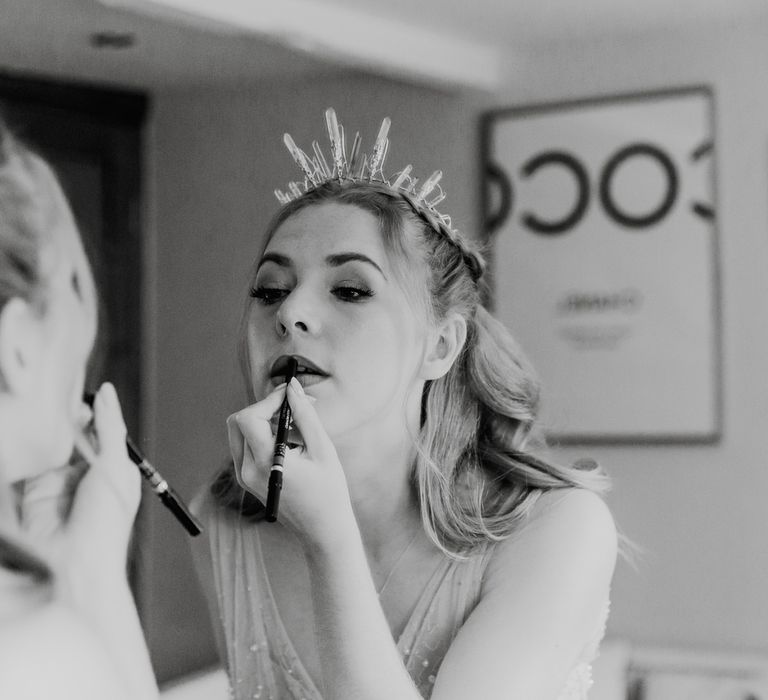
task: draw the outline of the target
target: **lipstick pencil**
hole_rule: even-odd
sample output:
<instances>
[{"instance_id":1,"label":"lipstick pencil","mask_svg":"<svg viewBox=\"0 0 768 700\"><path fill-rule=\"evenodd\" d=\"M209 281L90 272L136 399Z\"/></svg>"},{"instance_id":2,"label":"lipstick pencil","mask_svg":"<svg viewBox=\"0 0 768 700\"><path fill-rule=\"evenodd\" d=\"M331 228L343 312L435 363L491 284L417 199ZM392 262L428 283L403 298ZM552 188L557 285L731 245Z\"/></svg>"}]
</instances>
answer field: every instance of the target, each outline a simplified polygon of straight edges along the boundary
<instances>
[{"instance_id":1,"label":"lipstick pencil","mask_svg":"<svg viewBox=\"0 0 768 700\"><path fill-rule=\"evenodd\" d=\"M193 536L199 535L203 529L198 520L193 516L184 503L156 468L144 457L128 435L126 435L126 447L131 461L139 468L140 472L155 493L189 534ZM93 408L94 394L86 393L83 398L86 404Z\"/></svg>"},{"instance_id":2,"label":"lipstick pencil","mask_svg":"<svg viewBox=\"0 0 768 700\"><path fill-rule=\"evenodd\" d=\"M277 518L283 477L283 467L291 418L291 409L286 395L281 406L279 415L273 461L269 477L265 519L269 522L275 522ZM298 366L297 360L292 356L288 362L285 377L286 385L295 377Z\"/></svg>"}]
</instances>

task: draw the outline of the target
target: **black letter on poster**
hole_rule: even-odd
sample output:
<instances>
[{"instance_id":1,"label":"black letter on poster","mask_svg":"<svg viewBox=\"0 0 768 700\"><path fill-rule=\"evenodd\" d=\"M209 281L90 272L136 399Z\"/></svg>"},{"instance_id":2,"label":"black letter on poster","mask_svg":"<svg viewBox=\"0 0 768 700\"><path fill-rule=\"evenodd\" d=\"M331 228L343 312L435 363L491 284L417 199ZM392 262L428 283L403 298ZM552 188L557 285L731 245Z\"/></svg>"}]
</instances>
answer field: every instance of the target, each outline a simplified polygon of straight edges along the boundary
<instances>
[{"instance_id":1,"label":"black letter on poster","mask_svg":"<svg viewBox=\"0 0 768 700\"><path fill-rule=\"evenodd\" d=\"M588 176L585 168L576 158L565 152L557 151L543 153L529 160L522 168L522 175L527 178L533 175L542 167L556 165L563 167L571 173L576 180L578 196L575 203L569 214L560 220L548 221L539 218L530 212L522 215L523 224L533 232L548 235L561 234L576 226L586 212L589 202L590 189Z\"/></svg>"},{"instance_id":2,"label":"black letter on poster","mask_svg":"<svg viewBox=\"0 0 768 700\"><path fill-rule=\"evenodd\" d=\"M602 205L607 214L616 222L629 228L644 228L652 226L664 218L674 204L678 191L678 178L676 169L672 161L661 149L649 144L638 143L627 146L616 152L608 161L603 169L600 181L599 194ZM614 201L611 191L611 181L617 169L626 161L634 156L647 156L658 162L666 176L666 192L664 198L658 207L646 215L634 216L621 211Z\"/></svg>"}]
</instances>

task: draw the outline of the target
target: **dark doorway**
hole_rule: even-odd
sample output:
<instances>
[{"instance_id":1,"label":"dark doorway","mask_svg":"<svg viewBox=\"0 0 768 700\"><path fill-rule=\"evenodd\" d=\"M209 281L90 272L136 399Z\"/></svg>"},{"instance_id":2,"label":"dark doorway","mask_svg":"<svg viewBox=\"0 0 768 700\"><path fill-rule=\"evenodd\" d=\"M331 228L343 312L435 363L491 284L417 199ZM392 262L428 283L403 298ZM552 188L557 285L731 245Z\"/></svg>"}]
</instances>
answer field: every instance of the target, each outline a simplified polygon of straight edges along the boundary
<instances>
[{"instance_id":1,"label":"dark doorway","mask_svg":"<svg viewBox=\"0 0 768 700\"><path fill-rule=\"evenodd\" d=\"M140 440L142 315L141 311L142 271L141 175L142 131L149 99L142 93L102 88L0 73L0 111L13 132L53 166L69 199L93 268L100 297L99 332L89 371L88 385L95 389L104 379L113 382L118 391L129 432ZM141 610L142 604L141 576L137 556L130 556L129 576ZM135 540L142 540L142 520L139 516Z\"/></svg>"}]
</instances>

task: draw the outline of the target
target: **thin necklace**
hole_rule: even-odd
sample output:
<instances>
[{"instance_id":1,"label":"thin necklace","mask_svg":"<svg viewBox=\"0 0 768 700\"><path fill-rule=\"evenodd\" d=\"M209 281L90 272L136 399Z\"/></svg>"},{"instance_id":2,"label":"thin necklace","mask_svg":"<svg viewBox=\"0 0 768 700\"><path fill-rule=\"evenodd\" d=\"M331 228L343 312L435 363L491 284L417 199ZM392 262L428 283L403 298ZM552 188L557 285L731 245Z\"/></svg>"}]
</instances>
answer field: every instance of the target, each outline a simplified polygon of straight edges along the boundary
<instances>
[{"instance_id":1,"label":"thin necklace","mask_svg":"<svg viewBox=\"0 0 768 700\"><path fill-rule=\"evenodd\" d=\"M398 555L390 569L382 585L377 591L378 598L380 598L384 592L394 573L410 548L415 541L419 533L419 529L417 529Z\"/></svg>"}]
</instances>

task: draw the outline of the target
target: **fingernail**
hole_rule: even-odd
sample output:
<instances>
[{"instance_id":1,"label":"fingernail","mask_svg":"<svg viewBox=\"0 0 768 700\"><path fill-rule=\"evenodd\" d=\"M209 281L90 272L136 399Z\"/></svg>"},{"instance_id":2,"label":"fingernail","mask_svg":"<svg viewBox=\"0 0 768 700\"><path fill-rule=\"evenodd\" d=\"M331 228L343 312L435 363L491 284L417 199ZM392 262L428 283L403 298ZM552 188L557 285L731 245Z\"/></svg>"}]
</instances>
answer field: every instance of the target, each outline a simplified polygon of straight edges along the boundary
<instances>
[{"instance_id":1,"label":"fingernail","mask_svg":"<svg viewBox=\"0 0 768 700\"><path fill-rule=\"evenodd\" d=\"M89 407L87 405L83 404L79 410L78 415L76 419L76 425L83 431L87 429L91 424L93 420L93 410Z\"/></svg>"},{"instance_id":2,"label":"fingernail","mask_svg":"<svg viewBox=\"0 0 768 700\"><path fill-rule=\"evenodd\" d=\"M296 393L301 395L305 395L304 389L296 377L293 377L290 382L291 387L293 388Z\"/></svg>"},{"instance_id":3,"label":"fingernail","mask_svg":"<svg viewBox=\"0 0 768 700\"><path fill-rule=\"evenodd\" d=\"M106 401L107 400L112 400L116 399L116 390L113 384L109 382L104 382L101 387L97 395L97 398L101 398Z\"/></svg>"}]
</instances>

